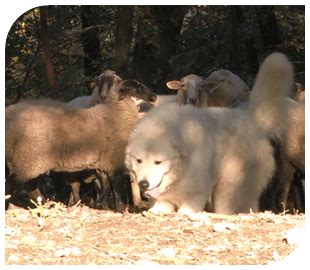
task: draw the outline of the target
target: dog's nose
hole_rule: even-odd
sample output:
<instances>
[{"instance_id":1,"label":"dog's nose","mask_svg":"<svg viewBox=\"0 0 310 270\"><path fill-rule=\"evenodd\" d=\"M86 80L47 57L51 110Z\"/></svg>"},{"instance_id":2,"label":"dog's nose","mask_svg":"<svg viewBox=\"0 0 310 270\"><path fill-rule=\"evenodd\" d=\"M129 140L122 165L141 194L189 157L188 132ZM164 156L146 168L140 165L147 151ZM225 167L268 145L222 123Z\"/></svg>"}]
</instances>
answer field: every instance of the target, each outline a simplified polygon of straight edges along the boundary
<instances>
[{"instance_id":1,"label":"dog's nose","mask_svg":"<svg viewBox=\"0 0 310 270\"><path fill-rule=\"evenodd\" d=\"M142 191L143 191L147 190L149 186L149 182L145 180L141 180L143 181L139 182L139 186Z\"/></svg>"},{"instance_id":2,"label":"dog's nose","mask_svg":"<svg viewBox=\"0 0 310 270\"><path fill-rule=\"evenodd\" d=\"M196 104L197 99L195 98L189 98L189 102L194 105Z\"/></svg>"}]
</instances>

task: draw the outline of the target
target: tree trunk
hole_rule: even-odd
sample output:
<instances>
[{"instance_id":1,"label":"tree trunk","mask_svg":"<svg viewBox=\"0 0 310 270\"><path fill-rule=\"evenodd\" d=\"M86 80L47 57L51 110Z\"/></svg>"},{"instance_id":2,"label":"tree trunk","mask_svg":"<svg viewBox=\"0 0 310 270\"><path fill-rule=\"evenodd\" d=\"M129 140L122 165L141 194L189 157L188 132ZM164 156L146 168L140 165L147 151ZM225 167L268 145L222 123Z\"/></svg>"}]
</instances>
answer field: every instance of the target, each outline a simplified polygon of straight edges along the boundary
<instances>
[{"instance_id":1,"label":"tree trunk","mask_svg":"<svg viewBox=\"0 0 310 270\"><path fill-rule=\"evenodd\" d=\"M278 44L280 43L280 34L278 24L276 19L274 6L257 6L256 5L255 10L257 17L262 40L262 43L265 50L270 50L272 51L276 49Z\"/></svg>"},{"instance_id":2,"label":"tree trunk","mask_svg":"<svg viewBox=\"0 0 310 270\"><path fill-rule=\"evenodd\" d=\"M161 68L158 71L158 73L163 76L167 76L170 72L172 67L170 65L169 60L171 56L175 54L176 46L178 38L179 38L184 16L186 12L186 7L182 6L151 6L150 10L153 18L159 30L158 33L158 43L156 55L156 65Z\"/></svg>"},{"instance_id":3,"label":"tree trunk","mask_svg":"<svg viewBox=\"0 0 310 270\"><path fill-rule=\"evenodd\" d=\"M45 7L39 7L40 17L41 31L43 46L43 48L45 56L45 60L48 78L49 83L51 90L51 97L56 99L57 95L57 89L56 76L53 63L52 55L50 50L49 41L48 29L46 13L45 12Z\"/></svg>"},{"instance_id":4,"label":"tree trunk","mask_svg":"<svg viewBox=\"0 0 310 270\"><path fill-rule=\"evenodd\" d=\"M248 63L248 73L255 75L256 75L257 71L259 67L259 63L258 58L257 51L254 38L245 34L244 42L245 46L246 57L246 61L244 62ZM236 8L236 17L238 21L238 25L240 26L242 24L247 24L245 17L240 6L235 6Z\"/></svg>"},{"instance_id":5,"label":"tree trunk","mask_svg":"<svg viewBox=\"0 0 310 270\"><path fill-rule=\"evenodd\" d=\"M133 53L133 64L135 72L135 76L151 86L155 86L159 89L166 89L165 83L172 69L169 61L172 55L175 55L176 46L178 38L179 38L184 16L188 7L184 6L148 6L143 10L144 14L143 21L141 21L141 26L138 25L138 37L136 41ZM143 24L145 20L149 24Z\"/></svg>"},{"instance_id":6,"label":"tree trunk","mask_svg":"<svg viewBox=\"0 0 310 270\"><path fill-rule=\"evenodd\" d=\"M97 7L91 6L82 6L81 9L82 33L81 38L82 38L82 42L84 54L84 74L87 76L92 76L100 74L100 42L98 33L98 29L96 25L96 21L97 15L93 10Z\"/></svg>"},{"instance_id":7,"label":"tree trunk","mask_svg":"<svg viewBox=\"0 0 310 270\"><path fill-rule=\"evenodd\" d=\"M240 38L238 26L239 26L238 17L238 7L236 6L230 6L231 27L231 42L232 42L230 58L230 65L232 69L234 72L239 73L240 69L240 61L239 57L240 53L240 45L239 47L240 42Z\"/></svg>"},{"instance_id":8,"label":"tree trunk","mask_svg":"<svg viewBox=\"0 0 310 270\"><path fill-rule=\"evenodd\" d=\"M113 57L112 66L115 71L121 74L124 69L128 66L128 62L130 54L131 47L131 43L133 35L132 21L134 12L134 6L119 6L119 12L117 17L115 35L115 43L113 53Z\"/></svg>"}]
</instances>

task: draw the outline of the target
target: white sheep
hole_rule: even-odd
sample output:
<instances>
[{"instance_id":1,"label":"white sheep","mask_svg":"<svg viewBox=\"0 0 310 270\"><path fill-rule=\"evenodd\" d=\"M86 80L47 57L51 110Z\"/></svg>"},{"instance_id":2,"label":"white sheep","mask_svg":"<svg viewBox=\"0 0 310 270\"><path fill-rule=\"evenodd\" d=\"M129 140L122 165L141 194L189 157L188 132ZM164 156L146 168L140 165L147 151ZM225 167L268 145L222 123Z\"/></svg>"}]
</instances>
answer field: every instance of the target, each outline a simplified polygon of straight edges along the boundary
<instances>
[{"instance_id":1,"label":"white sheep","mask_svg":"<svg viewBox=\"0 0 310 270\"><path fill-rule=\"evenodd\" d=\"M304 85L303 85L299 83L294 83L294 88L292 89L292 93L291 97L295 100L299 102L303 102L304 104L305 100L305 89Z\"/></svg>"},{"instance_id":2,"label":"white sheep","mask_svg":"<svg viewBox=\"0 0 310 270\"><path fill-rule=\"evenodd\" d=\"M190 74L182 78L180 81L176 80L170 81L166 83L166 84L169 89L176 90L178 91L177 96L177 100L180 105L190 104L198 108L203 108L208 106L207 103L206 84L203 78L194 74Z\"/></svg>"},{"instance_id":3,"label":"white sheep","mask_svg":"<svg viewBox=\"0 0 310 270\"><path fill-rule=\"evenodd\" d=\"M190 104L194 106L199 108L203 108L207 106L207 96L205 91L206 85L205 81L201 77L191 74L184 77L179 81L177 80L173 80L166 83L167 87L172 90L177 91L177 95L157 95L157 101L153 104L148 104L143 101L140 105L140 118L144 116L144 114L150 110L154 107L164 104L171 103L171 102L176 103L180 105Z\"/></svg>"},{"instance_id":4,"label":"white sheep","mask_svg":"<svg viewBox=\"0 0 310 270\"><path fill-rule=\"evenodd\" d=\"M215 71L211 73L205 81L207 85L206 89L207 91L208 107L233 107L240 104L240 103L248 98L250 90L246 83L239 77L228 70L221 69Z\"/></svg>"},{"instance_id":5,"label":"white sheep","mask_svg":"<svg viewBox=\"0 0 310 270\"><path fill-rule=\"evenodd\" d=\"M36 186L36 178L51 171L62 172L76 172L84 170L96 170L112 175L118 170L123 168L125 149L130 132L138 117L138 110L135 102L131 97L145 98L146 101L154 102L156 97L146 86L134 80L120 81L118 76L110 71L101 77L97 84L99 91L99 103L105 102L107 104L99 104L88 109L75 108L65 103L48 100L35 100L22 102L6 108L5 145L5 156L6 164L10 173L10 177L6 182L8 194L12 192L11 182L27 183L29 187L29 194L31 199L35 200L40 193ZM72 182L71 186L77 198L78 193L74 188L77 182Z\"/></svg>"},{"instance_id":6,"label":"white sheep","mask_svg":"<svg viewBox=\"0 0 310 270\"><path fill-rule=\"evenodd\" d=\"M83 108L89 108L98 104L99 97L98 88L96 87L93 92L92 95L86 96L81 96L77 97L72 100L68 102L68 104L74 107Z\"/></svg>"}]
</instances>

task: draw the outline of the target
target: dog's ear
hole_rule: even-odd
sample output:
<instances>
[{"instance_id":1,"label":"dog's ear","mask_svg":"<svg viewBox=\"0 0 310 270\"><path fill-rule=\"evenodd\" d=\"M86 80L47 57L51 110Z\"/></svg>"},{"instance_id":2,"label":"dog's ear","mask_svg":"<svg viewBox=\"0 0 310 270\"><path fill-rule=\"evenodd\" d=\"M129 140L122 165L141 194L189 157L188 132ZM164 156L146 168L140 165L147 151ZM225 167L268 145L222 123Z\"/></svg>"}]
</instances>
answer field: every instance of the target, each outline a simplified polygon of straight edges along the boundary
<instances>
[{"instance_id":1,"label":"dog's ear","mask_svg":"<svg viewBox=\"0 0 310 270\"><path fill-rule=\"evenodd\" d=\"M175 90L179 90L181 87L180 81L174 80L172 81L170 81L166 83L166 86L170 89Z\"/></svg>"},{"instance_id":2,"label":"dog's ear","mask_svg":"<svg viewBox=\"0 0 310 270\"><path fill-rule=\"evenodd\" d=\"M179 157L184 158L188 157L188 153L186 152L184 148L181 147L175 142L172 143L172 148L176 150L176 151L179 155Z\"/></svg>"}]
</instances>

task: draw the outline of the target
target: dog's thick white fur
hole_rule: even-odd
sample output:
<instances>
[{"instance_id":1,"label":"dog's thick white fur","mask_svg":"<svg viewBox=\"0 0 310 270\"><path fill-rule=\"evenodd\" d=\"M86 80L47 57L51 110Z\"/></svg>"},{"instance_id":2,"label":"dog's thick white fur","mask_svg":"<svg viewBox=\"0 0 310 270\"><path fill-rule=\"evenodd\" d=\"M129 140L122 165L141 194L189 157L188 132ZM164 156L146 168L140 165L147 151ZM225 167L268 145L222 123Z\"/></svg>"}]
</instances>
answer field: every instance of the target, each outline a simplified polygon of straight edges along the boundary
<instances>
[{"instance_id":1,"label":"dog's thick white fur","mask_svg":"<svg viewBox=\"0 0 310 270\"><path fill-rule=\"evenodd\" d=\"M258 198L272 176L274 171L275 163L273 156L273 150L267 138L280 136L285 124L287 105L284 98L293 85L293 68L285 55L278 53L273 53L263 62L250 95L250 102L247 109L216 108L198 109L188 105L183 107L173 103L160 106L154 109L138 122L131 135L126 151L126 158L125 163L134 181L148 183L147 192L157 200L151 211L155 213L176 211L186 214L203 211L209 198L212 198L212 210L216 213L231 214L258 210Z\"/></svg>"}]
</instances>

